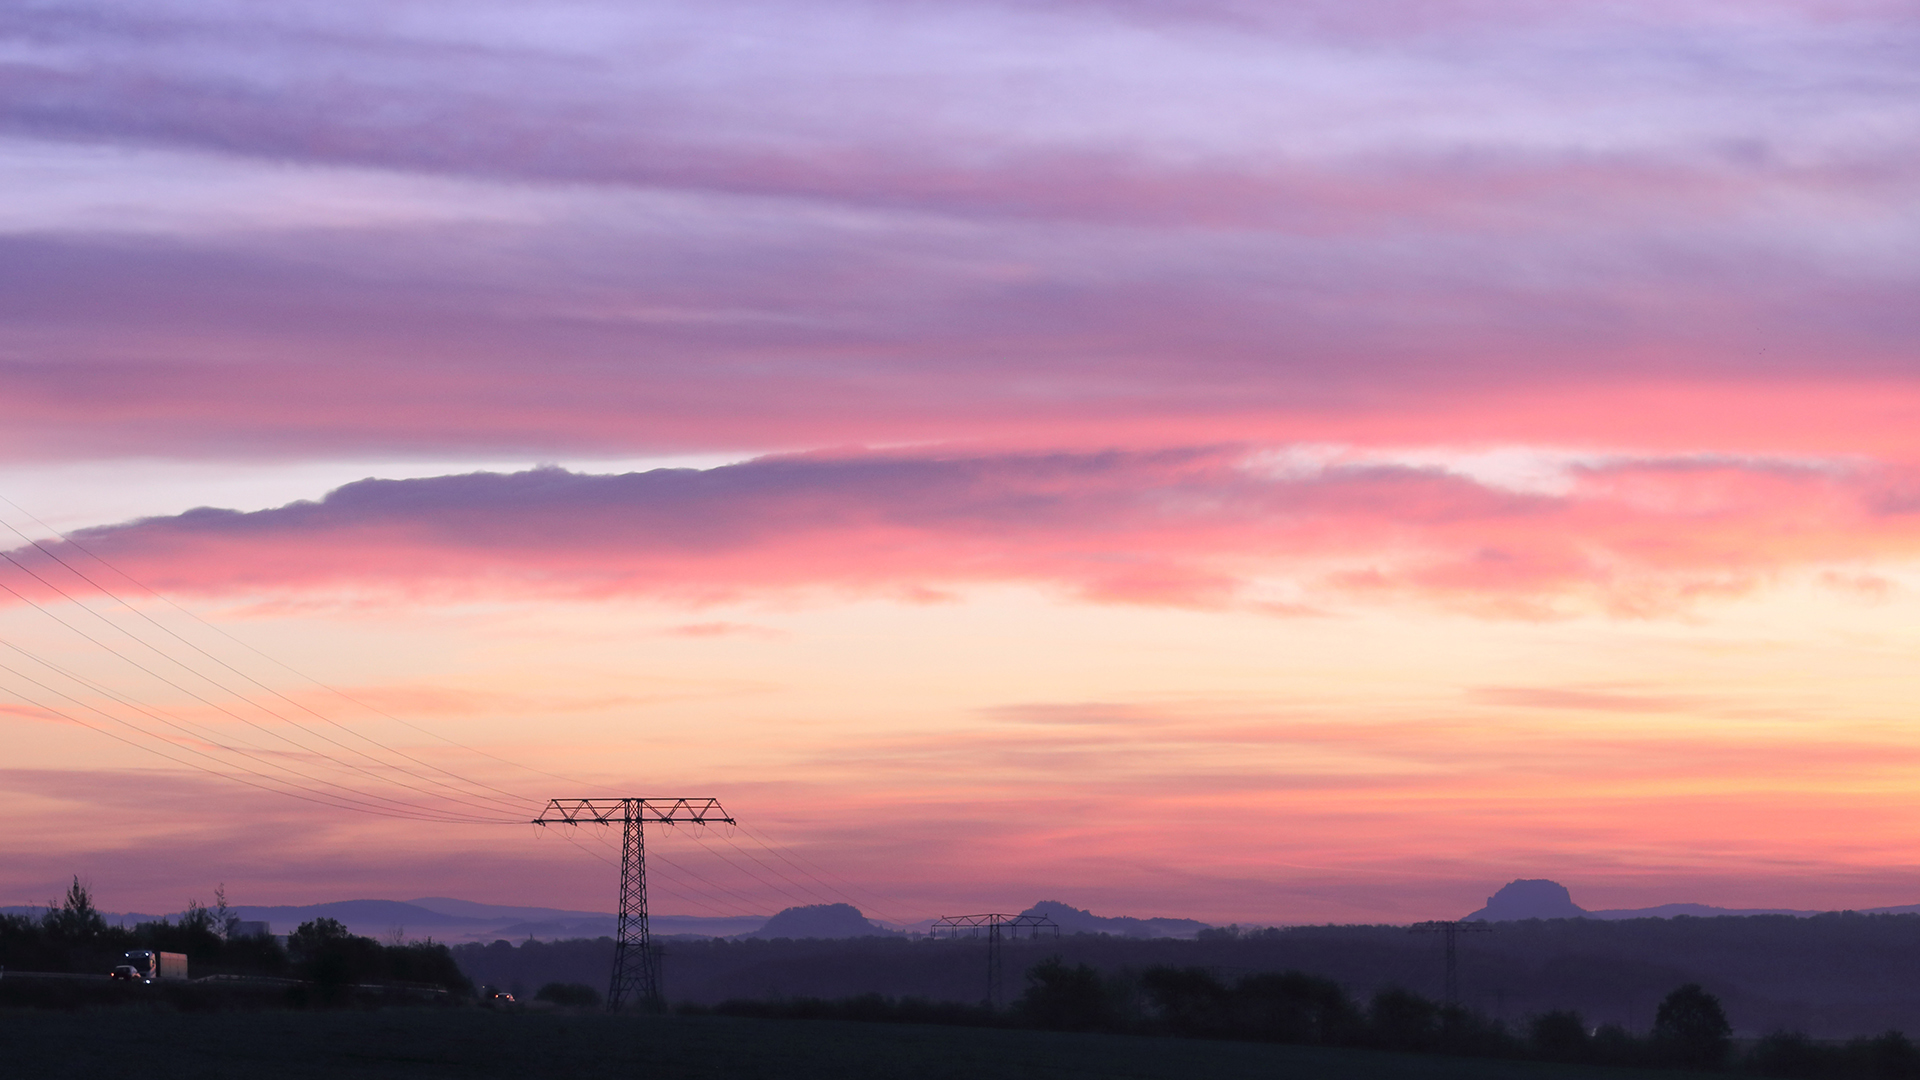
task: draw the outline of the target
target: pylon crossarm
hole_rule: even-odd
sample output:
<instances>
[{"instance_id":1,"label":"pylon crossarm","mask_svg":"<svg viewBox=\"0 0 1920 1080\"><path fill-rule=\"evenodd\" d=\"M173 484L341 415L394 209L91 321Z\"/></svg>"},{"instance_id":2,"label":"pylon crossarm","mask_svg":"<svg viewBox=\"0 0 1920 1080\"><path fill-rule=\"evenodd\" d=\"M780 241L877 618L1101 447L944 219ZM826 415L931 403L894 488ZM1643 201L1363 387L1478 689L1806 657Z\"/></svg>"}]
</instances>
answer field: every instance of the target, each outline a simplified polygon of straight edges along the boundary
<instances>
[{"instance_id":1,"label":"pylon crossarm","mask_svg":"<svg viewBox=\"0 0 1920 1080\"><path fill-rule=\"evenodd\" d=\"M561 824L622 824L630 820L661 824L737 824L715 798L675 797L621 799L552 799L532 823L538 825Z\"/></svg>"},{"instance_id":2,"label":"pylon crossarm","mask_svg":"<svg viewBox=\"0 0 1920 1080\"><path fill-rule=\"evenodd\" d=\"M1037 916L1024 915L1002 922L1008 928L1051 929L1058 933L1060 927L1047 916Z\"/></svg>"},{"instance_id":3,"label":"pylon crossarm","mask_svg":"<svg viewBox=\"0 0 1920 1080\"><path fill-rule=\"evenodd\" d=\"M1454 921L1434 920L1414 924L1409 927L1409 932L1492 932L1493 927L1483 920L1467 921Z\"/></svg>"},{"instance_id":4,"label":"pylon crossarm","mask_svg":"<svg viewBox=\"0 0 1920 1080\"><path fill-rule=\"evenodd\" d=\"M955 916L943 916L934 923L933 930L983 927L1013 919L1015 916L997 913Z\"/></svg>"},{"instance_id":5,"label":"pylon crossarm","mask_svg":"<svg viewBox=\"0 0 1920 1080\"><path fill-rule=\"evenodd\" d=\"M1057 932L1059 928L1049 917L1042 915L1013 915L1001 913L986 913L982 914L940 917L931 927L933 931L998 927L1014 929L1052 929Z\"/></svg>"}]
</instances>

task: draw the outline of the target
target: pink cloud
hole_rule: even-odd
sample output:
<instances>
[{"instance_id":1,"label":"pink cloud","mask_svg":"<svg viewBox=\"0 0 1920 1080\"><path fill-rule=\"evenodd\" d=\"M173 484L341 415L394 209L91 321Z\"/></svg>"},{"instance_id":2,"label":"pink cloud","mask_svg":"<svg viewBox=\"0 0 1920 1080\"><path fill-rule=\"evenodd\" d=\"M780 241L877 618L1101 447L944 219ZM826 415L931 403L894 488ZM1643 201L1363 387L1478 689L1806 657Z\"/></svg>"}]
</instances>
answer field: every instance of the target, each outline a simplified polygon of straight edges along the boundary
<instances>
[{"instance_id":1,"label":"pink cloud","mask_svg":"<svg viewBox=\"0 0 1920 1080\"><path fill-rule=\"evenodd\" d=\"M1911 482L1899 470L1708 459L1631 460L1572 468L1564 492L1512 491L1432 468L1344 465L1302 475L1275 474L1237 450L1201 449L1137 454L971 455L825 455L767 458L725 468L592 476L555 469L351 484L320 501L247 514L207 509L83 532L77 542L159 589L202 594L281 593L367 588L404 594L652 595L696 603L790 590L946 590L972 583L1023 582L1108 602L1209 607L1261 604L1261 581L1283 580L1304 599L1337 603L1365 596L1407 597L1524 618L1583 608L1650 615L1749 590L1783 572L1911 556L1920 546ZM25 549L14 552L57 582L62 572ZM5 580L29 594L45 591L15 571Z\"/></svg>"}]
</instances>

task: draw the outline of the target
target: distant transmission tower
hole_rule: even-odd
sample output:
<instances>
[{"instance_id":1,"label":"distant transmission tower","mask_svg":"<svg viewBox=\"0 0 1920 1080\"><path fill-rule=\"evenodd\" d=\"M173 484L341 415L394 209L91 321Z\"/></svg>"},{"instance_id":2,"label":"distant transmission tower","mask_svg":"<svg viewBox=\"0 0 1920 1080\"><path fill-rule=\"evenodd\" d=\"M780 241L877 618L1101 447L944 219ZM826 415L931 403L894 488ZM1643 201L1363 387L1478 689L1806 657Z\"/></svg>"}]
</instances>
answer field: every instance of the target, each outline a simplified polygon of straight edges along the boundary
<instances>
[{"instance_id":1,"label":"distant transmission tower","mask_svg":"<svg viewBox=\"0 0 1920 1080\"><path fill-rule=\"evenodd\" d=\"M1445 1003L1451 1007L1457 1007L1459 1003L1458 973L1456 939L1459 933L1491 932L1493 928L1483 921L1428 921L1412 925L1409 931L1415 933L1443 933L1445 945L1445 978L1444 985Z\"/></svg>"},{"instance_id":2,"label":"distant transmission tower","mask_svg":"<svg viewBox=\"0 0 1920 1080\"><path fill-rule=\"evenodd\" d=\"M1051 929L1055 938L1059 936L1059 926L1045 915L1011 915L998 913L941 917L931 926L930 935L937 938L941 931L951 931L955 937L961 929L977 933L981 928L985 928L988 946L987 963L987 1000L990 1007L998 1009L1001 999L1001 947L1003 932L1017 938L1020 930L1029 930L1029 938L1037 938L1043 929Z\"/></svg>"},{"instance_id":3,"label":"distant transmission tower","mask_svg":"<svg viewBox=\"0 0 1920 1080\"><path fill-rule=\"evenodd\" d=\"M618 923L607 1002L608 1011L618 1011L630 995L635 993L649 1010L657 1010L665 1006L656 953L651 945L646 894L644 824L736 824L714 798L626 798L622 799L553 799L532 823L538 825L620 824L624 826Z\"/></svg>"}]
</instances>

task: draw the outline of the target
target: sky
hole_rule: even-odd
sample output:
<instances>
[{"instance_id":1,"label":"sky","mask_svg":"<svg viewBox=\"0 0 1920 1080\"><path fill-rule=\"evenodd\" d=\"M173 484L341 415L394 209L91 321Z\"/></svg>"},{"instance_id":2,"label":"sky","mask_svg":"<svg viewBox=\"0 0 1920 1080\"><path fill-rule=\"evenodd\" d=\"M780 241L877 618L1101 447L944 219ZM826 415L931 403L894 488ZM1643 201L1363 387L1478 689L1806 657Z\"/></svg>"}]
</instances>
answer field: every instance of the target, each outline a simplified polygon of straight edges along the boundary
<instances>
[{"instance_id":1,"label":"sky","mask_svg":"<svg viewBox=\"0 0 1920 1080\"><path fill-rule=\"evenodd\" d=\"M42 903L79 875L107 910L176 911L220 885L235 904L426 896L610 911L617 885L607 831L525 825L549 797L717 796L740 826L649 833L654 910L727 916L844 899L897 923L1060 900L1103 913L1265 924L1459 918L1512 878L1552 877L1590 909L1678 903L1829 909L1918 903L1920 512L1920 27L1909 5L1871 0L1380 0L976 0L623 2L24 0L0 15L0 903Z\"/></svg>"}]
</instances>

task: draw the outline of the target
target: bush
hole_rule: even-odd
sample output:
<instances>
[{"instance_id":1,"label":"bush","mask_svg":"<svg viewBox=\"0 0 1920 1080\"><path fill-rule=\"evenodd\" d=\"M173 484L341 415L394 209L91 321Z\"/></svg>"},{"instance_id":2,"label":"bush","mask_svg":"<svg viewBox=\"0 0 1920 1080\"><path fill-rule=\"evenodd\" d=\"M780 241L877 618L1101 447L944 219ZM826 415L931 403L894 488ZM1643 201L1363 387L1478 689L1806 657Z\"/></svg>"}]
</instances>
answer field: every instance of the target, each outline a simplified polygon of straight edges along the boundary
<instances>
[{"instance_id":1,"label":"bush","mask_svg":"<svg viewBox=\"0 0 1920 1080\"><path fill-rule=\"evenodd\" d=\"M710 1008L688 1003L675 1006L678 1015L720 1015L764 1019L825 1019L983 1027L1007 1026L1007 1018L984 1005L969 1005L912 998L891 999L873 992L844 999L799 998L775 1000L730 999Z\"/></svg>"},{"instance_id":2,"label":"bush","mask_svg":"<svg viewBox=\"0 0 1920 1080\"><path fill-rule=\"evenodd\" d=\"M1140 978L1141 988L1162 1025L1173 1033L1188 1036L1216 1036L1228 1034L1230 1030L1228 1011L1229 991L1205 968L1179 968L1161 966L1147 969ZM1035 979L1035 973L1029 973L1029 981Z\"/></svg>"},{"instance_id":3,"label":"bush","mask_svg":"<svg viewBox=\"0 0 1920 1080\"><path fill-rule=\"evenodd\" d=\"M1787 1078L1791 1080L1816 1080L1828 1072L1830 1055L1802 1032L1773 1032L1759 1040L1750 1051L1746 1063L1748 1070L1764 1076Z\"/></svg>"},{"instance_id":4,"label":"bush","mask_svg":"<svg viewBox=\"0 0 1920 1080\"><path fill-rule=\"evenodd\" d=\"M601 1005L601 996L593 987L578 983L550 982L541 987L534 996L534 1000L550 1002L556 1005L591 1008Z\"/></svg>"},{"instance_id":5,"label":"bush","mask_svg":"<svg viewBox=\"0 0 1920 1080\"><path fill-rule=\"evenodd\" d=\"M1532 1017L1528 1026L1528 1044L1534 1053L1549 1060L1571 1062L1584 1060L1589 1056L1590 1038L1583 1019L1579 1013L1571 1011L1552 1011Z\"/></svg>"},{"instance_id":6,"label":"bush","mask_svg":"<svg viewBox=\"0 0 1920 1080\"><path fill-rule=\"evenodd\" d=\"M1294 971L1249 975L1239 980L1232 993L1234 1003L1231 1015L1236 1029L1245 1036L1286 1043L1330 1045L1348 1041L1361 1025L1361 1017L1339 985L1331 980Z\"/></svg>"},{"instance_id":7,"label":"bush","mask_svg":"<svg viewBox=\"0 0 1920 1080\"><path fill-rule=\"evenodd\" d=\"M1369 1017L1373 1034L1379 1045L1389 1049L1411 1051L1432 1049L1438 1042L1441 1031L1441 1008L1431 1001L1403 989L1391 988L1377 994L1371 1003Z\"/></svg>"},{"instance_id":8,"label":"bush","mask_svg":"<svg viewBox=\"0 0 1920 1080\"><path fill-rule=\"evenodd\" d=\"M1847 1044L1842 1053L1842 1070L1847 1076L1887 1080L1901 1080L1920 1076L1920 1052L1900 1031L1889 1031L1877 1037L1854 1039Z\"/></svg>"}]
</instances>

